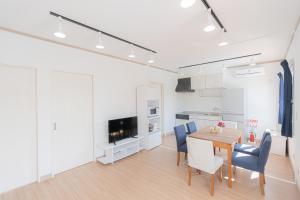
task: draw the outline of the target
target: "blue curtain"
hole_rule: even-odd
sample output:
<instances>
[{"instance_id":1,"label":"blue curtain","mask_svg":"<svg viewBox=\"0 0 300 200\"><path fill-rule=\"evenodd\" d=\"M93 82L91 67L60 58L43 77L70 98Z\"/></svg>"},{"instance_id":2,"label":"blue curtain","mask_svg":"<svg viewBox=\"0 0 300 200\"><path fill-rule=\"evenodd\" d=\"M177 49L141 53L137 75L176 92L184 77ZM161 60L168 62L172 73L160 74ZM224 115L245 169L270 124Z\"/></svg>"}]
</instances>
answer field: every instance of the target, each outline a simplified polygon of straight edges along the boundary
<instances>
[{"instance_id":1,"label":"blue curtain","mask_svg":"<svg viewBox=\"0 0 300 200\"><path fill-rule=\"evenodd\" d=\"M284 81L282 73L280 73L282 72L278 73L279 81L279 108L278 123L281 124L283 123L284 113Z\"/></svg>"},{"instance_id":2,"label":"blue curtain","mask_svg":"<svg viewBox=\"0 0 300 200\"><path fill-rule=\"evenodd\" d=\"M291 137L292 137L292 87L293 81L291 72L289 66L288 62L285 60L281 62L284 72L284 111L282 127L281 134L282 136Z\"/></svg>"}]
</instances>

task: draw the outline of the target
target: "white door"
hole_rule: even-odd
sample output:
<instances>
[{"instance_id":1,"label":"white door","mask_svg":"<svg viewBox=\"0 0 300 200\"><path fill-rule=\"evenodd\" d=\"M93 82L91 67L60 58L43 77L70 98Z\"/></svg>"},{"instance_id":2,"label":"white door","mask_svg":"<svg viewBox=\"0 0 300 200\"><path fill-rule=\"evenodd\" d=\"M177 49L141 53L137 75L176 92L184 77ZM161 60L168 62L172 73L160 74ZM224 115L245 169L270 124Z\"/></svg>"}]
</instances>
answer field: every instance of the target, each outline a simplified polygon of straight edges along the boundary
<instances>
[{"instance_id":1,"label":"white door","mask_svg":"<svg viewBox=\"0 0 300 200\"><path fill-rule=\"evenodd\" d=\"M8 67L0 65L0 192L6 191L36 181L37 179L37 147L36 124L36 100L35 71L34 69L26 68Z\"/></svg>"},{"instance_id":2,"label":"white door","mask_svg":"<svg viewBox=\"0 0 300 200\"><path fill-rule=\"evenodd\" d=\"M80 165L85 164L93 160L93 133L92 129L93 125L93 121L92 113L93 105L92 76L87 75L59 72L52 72L53 98L53 117L52 115L53 123L53 149L54 153L53 172L56 174L71 169Z\"/></svg>"}]
</instances>

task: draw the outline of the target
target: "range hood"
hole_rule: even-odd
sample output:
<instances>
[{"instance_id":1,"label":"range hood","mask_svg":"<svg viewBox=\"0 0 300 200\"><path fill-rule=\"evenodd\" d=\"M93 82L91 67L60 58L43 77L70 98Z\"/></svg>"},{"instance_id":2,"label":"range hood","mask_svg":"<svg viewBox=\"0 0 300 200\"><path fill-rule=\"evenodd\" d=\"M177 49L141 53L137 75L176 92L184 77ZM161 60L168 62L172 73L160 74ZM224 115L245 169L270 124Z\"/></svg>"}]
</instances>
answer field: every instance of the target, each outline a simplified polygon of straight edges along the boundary
<instances>
[{"instance_id":1,"label":"range hood","mask_svg":"<svg viewBox=\"0 0 300 200\"><path fill-rule=\"evenodd\" d=\"M191 79L189 76L188 78L184 78L178 79L178 83L175 90L177 92L195 92L195 90L191 89Z\"/></svg>"}]
</instances>

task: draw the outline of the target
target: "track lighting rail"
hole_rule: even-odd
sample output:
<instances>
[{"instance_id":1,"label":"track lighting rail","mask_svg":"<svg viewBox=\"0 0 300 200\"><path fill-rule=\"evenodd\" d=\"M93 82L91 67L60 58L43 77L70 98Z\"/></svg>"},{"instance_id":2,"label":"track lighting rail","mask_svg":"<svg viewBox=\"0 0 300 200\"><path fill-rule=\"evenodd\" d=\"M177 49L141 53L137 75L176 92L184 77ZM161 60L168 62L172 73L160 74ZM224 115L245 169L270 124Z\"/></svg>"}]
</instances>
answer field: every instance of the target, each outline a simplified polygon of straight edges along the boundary
<instances>
[{"instance_id":1,"label":"track lighting rail","mask_svg":"<svg viewBox=\"0 0 300 200\"><path fill-rule=\"evenodd\" d=\"M101 32L102 34L112 38L126 43L134 46L144 50L149 51L147 52L158 53L155 51L150 49L135 43L119 37L106 32L102 31L98 29L85 24L72 19L56 13L51 11L50 10L49 14L56 17L61 17L61 19L62 19L69 22L80 26L91 30L97 32Z\"/></svg>"},{"instance_id":2,"label":"track lighting rail","mask_svg":"<svg viewBox=\"0 0 300 200\"><path fill-rule=\"evenodd\" d=\"M209 64L220 62L222 62L232 60L244 58L257 56L263 54L261 53L255 53L257 54L252 54L246 55L235 57L223 59L211 61L197 64L190 65L179 67L179 69L189 68L192 67L204 65Z\"/></svg>"},{"instance_id":3,"label":"track lighting rail","mask_svg":"<svg viewBox=\"0 0 300 200\"><path fill-rule=\"evenodd\" d=\"M211 7L207 1L208 0L201 0L205 7L208 9L210 8L211 10L211 14L220 27L222 29L223 29L224 32L227 32L227 30L222 23L218 17L215 13L213 9Z\"/></svg>"}]
</instances>

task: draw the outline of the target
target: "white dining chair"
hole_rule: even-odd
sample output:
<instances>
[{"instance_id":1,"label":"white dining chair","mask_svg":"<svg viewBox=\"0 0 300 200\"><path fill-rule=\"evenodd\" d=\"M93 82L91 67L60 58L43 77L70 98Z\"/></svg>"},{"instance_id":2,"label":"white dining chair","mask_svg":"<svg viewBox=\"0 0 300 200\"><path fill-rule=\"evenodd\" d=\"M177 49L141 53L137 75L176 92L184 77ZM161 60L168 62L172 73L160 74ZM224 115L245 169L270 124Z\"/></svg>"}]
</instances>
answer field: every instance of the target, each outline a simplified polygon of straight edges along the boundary
<instances>
[{"instance_id":1,"label":"white dining chair","mask_svg":"<svg viewBox=\"0 0 300 200\"><path fill-rule=\"evenodd\" d=\"M186 138L188 153L188 185L191 185L191 176L193 167L195 169L209 173L211 175L210 192L212 196L214 193L214 178L215 174L219 169L220 173L220 180L222 183L222 171L223 159L218 156L214 156L213 145L212 141L198 139L190 137Z\"/></svg>"}]
</instances>

